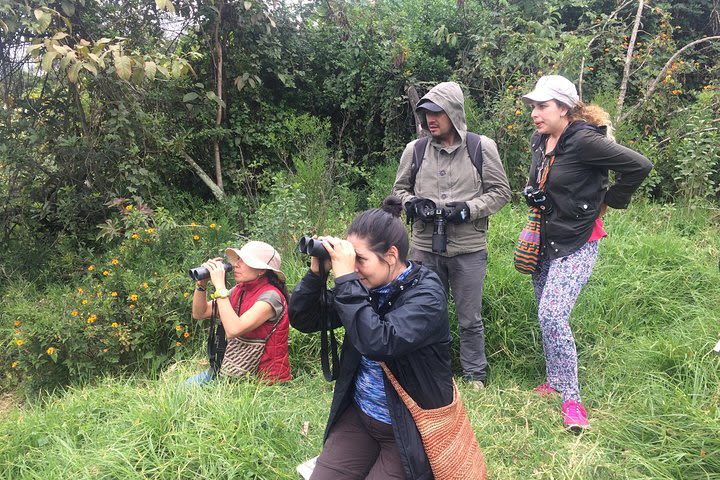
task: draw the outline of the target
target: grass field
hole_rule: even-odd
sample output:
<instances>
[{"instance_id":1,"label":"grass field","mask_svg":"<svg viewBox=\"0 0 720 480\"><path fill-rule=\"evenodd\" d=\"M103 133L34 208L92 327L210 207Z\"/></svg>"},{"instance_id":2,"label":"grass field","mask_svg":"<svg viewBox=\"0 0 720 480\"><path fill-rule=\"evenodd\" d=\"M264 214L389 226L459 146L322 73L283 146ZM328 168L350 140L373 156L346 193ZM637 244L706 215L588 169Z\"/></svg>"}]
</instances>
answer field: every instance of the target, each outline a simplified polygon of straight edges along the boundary
<instances>
[{"instance_id":1,"label":"grass field","mask_svg":"<svg viewBox=\"0 0 720 480\"><path fill-rule=\"evenodd\" d=\"M710 208L681 209L668 206L633 206L628 212L610 212L605 223L611 237L603 240L596 268L573 313L572 322L578 346L583 400L588 408L592 429L579 437L563 431L558 399L536 397L529 391L544 380L544 367L529 278L514 272L511 262L512 247L523 222L522 208L506 209L491 220L490 262L486 286L484 311L492 371L489 387L479 393L459 385L477 437L486 456L491 479L720 479L720 358L710 352L720 332L719 210ZM107 378L92 385L72 388L34 400L5 405L0 422L0 478L19 478L185 478L296 479L295 466L319 452L332 389L319 372L317 338L292 332L291 346L294 380L286 385L267 386L244 382L219 382L201 390L177 389L178 382L202 369L199 359L183 361L149 378ZM285 268L293 284L303 272L303 259L288 257Z\"/></svg>"}]
</instances>

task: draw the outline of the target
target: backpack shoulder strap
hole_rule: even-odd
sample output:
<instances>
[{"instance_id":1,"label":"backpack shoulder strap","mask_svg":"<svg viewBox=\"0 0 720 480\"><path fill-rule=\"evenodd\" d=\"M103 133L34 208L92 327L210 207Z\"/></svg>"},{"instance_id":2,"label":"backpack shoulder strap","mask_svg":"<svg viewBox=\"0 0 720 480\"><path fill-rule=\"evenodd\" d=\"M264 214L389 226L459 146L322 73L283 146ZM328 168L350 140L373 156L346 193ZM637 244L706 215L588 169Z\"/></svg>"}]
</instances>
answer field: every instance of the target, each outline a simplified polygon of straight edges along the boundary
<instances>
[{"instance_id":1,"label":"backpack shoulder strap","mask_svg":"<svg viewBox=\"0 0 720 480\"><path fill-rule=\"evenodd\" d=\"M469 155L473 164L477 170L480 176L481 182L483 175L483 159L482 148L481 135L476 134L471 132L467 132L466 141L467 146Z\"/></svg>"},{"instance_id":2,"label":"backpack shoulder strap","mask_svg":"<svg viewBox=\"0 0 720 480\"><path fill-rule=\"evenodd\" d=\"M413 158L411 166L410 178L409 181L410 185L410 189L414 192L414 188L417 174L423 161L425 152L429 140L428 136L418 139L414 145Z\"/></svg>"}]
</instances>

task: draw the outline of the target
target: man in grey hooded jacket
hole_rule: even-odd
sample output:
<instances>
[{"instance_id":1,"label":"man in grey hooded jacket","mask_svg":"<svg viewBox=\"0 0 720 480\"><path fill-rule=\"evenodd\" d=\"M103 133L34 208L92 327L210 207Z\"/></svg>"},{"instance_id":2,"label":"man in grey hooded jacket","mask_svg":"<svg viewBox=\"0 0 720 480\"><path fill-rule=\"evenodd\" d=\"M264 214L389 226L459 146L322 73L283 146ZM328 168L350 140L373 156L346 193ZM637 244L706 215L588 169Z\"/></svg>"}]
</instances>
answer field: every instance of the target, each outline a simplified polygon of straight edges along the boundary
<instances>
[{"instance_id":1,"label":"man in grey hooded jacket","mask_svg":"<svg viewBox=\"0 0 720 480\"><path fill-rule=\"evenodd\" d=\"M431 138L427 143L420 168L413 172L413 156L417 140L409 143L402 154L393 189L394 194L399 196L410 216L414 217L410 258L421 263L435 271L441 279L446 291L453 291L460 330L460 359L464 378L472 382L476 388L483 388L487 373L484 328L481 313L483 286L487 262L486 233L489 216L500 210L510 197L510 189L494 140L481 135L482 165L480 172L472 162L467 145L467 127L465 117L463 92L456 82L443 82L432 88L419 102L416 110L421 116L423 128L430 132ZM433 200L437 207L445 210L447 241L446 252L433 252L432 244L433 221L418 214L418 209L425 199Z\"/></svg>"}]
</instances>

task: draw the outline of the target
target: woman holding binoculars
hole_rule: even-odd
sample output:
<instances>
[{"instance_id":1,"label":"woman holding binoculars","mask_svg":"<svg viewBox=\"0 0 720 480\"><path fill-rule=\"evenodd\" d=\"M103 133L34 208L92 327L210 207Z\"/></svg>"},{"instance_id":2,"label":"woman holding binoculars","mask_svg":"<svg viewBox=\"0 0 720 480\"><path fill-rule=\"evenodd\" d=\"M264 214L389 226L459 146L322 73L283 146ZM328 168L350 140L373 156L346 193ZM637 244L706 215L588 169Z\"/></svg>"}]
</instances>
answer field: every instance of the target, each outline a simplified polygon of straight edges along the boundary
<instances>
[{"instance_id":1,"label":"woman holding binoculars","mask_svg":"<svg viewBox=\"0 0 720 480\"><path fill-rule=\"evenodd\" d=\"M289 323L287 309L288 296L279 253L269 244L257 241L249 241L241 249L227 248L225 254L234 274L235 286L228 290L226 284L226 266L221 258L210 259L201 266L209 271L209 277L196 280L192 306L193 319L215 318L208 343L208 351L210 358L210 368L186 381L188 385L203 385L214 379L220 373L231 376L243 376L248 373L256 373L261 379L273 382L291 380L288 352L288 339ZM214 291L209 302L206 291L209 280L213 283Z\"/></svg>"},{"instance_id":2,"label":"woman holding binoculars","mask_svg":"<svg viewBox=\"0 0 720 480\"><path fill-rule=\"evenodd\" d=\"M423 408L438 408L453 402L453 385L450 362L450 336L446 297L440 279L428 269L407 260L409 244L407 233L399 217L402 207L399 197L387 197L381 209L371 209L358 214L349 227L346 239L319 237L330 258L321 260L312 255L309 270L296 287L290 300L290 315L292 326L306 334L322 330L322 311L328 312L332 327L344 327L345 332L338 374L321 454L318 458L311 479L351 479L432 478L430 466L419 434L411 414L384 373L379 362L384 362L410 396ZM335 277L335 288L328 292L320 269L326 272L331 268Z\"/></svg>"},{"instance_id":3,"label":"woman holding binoculars","mask_svg":"<svg viewBox=\"0 0 720 480\"><path fill-rule=\"evenodd\" d=\"M606 134L610 116L599 107L582 103L573 82L559 75L541 76L533 90L522 98L531 108L531 115L536 131L531 140L532 157L528 185L523 193L529 206L540 211L540 243L539 260L532 275L546 366L546 382L535 388L536 393L544 395L561 394L564 426L577 433L588 427L587 413L580 401L576 346L569 322L571 311L583 287L590 277L597 257L599 239L606 236L601 218L608 206L619 209L627 208L633 194L652 168L652 164L646 157L617 143ZM608 170L618 172L616 180L608 189Z\"/></svg>"}]
</instances>

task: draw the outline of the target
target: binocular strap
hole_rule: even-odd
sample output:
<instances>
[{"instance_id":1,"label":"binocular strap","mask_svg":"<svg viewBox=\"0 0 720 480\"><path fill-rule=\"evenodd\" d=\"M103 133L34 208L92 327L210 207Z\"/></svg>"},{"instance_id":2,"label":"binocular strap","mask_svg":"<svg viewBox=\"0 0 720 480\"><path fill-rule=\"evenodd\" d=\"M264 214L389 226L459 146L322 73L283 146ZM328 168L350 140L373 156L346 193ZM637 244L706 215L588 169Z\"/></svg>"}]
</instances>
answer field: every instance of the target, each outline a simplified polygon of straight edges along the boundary
<instances>
[{"instance_id":1,"label":"binocular strap","mask_svg":"<svg viewBox=\"0 0 720 480\"><path fill-rule=\"evenodd\" d=\"M332 328L330 316L328 311L326 282L322 286L320 307L321 333L321 362L324 378L328 381L336 380L338 376L338 369L339 361L336 337ZM327 281L328 273L324 271L323 262L320 260L320 276Z\"/></svg>"}]
</instances>

